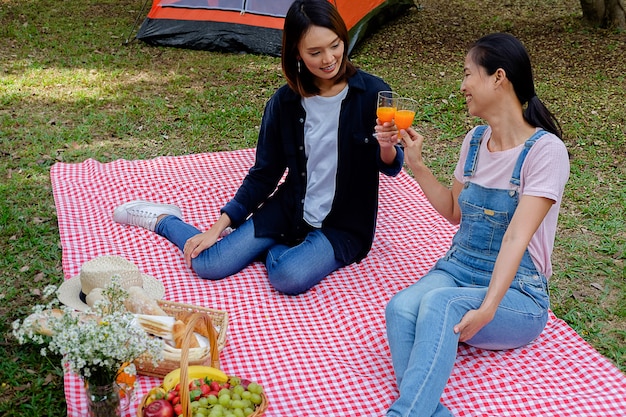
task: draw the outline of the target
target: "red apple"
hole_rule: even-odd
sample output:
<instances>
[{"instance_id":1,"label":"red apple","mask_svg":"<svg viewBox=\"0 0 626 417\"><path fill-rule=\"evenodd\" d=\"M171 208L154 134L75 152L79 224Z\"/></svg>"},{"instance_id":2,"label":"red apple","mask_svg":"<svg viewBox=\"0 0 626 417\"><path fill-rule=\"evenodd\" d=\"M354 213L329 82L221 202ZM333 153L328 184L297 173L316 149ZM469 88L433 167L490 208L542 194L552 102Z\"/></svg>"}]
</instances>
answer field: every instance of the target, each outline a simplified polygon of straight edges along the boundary
<instances>
[{"instance_id":1,"label":"red apple","mask_svg":"<svg viewBox=\"0 0 626 417\"><path fill-rule=\"evenodd\" d=\"M174 413L173 407L167 400L162 399L154 401L144 408L143 413L144 417L173 417Z\"/></svg>"}]
</instances>

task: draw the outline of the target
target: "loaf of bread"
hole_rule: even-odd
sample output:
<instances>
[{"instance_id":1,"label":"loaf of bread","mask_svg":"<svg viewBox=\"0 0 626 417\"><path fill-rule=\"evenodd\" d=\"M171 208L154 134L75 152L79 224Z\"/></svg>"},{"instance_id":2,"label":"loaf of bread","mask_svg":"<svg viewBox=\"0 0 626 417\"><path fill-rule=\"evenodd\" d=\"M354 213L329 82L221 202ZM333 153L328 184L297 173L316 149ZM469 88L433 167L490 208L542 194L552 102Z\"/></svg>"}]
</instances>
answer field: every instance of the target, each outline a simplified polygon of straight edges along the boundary
<instances>
[{"instance_id":1,"label":"loaf of bread","mask_svg":"<svg viewBox=\"0 0 626 417\"><path fill-rule=\"evenodd\" d=\"M93 307L98 301L105 299L103 292L104 290L101 288L94 288L94 289L90 291L88 295L86 295L86 303L89 307Z\"/></svg>"},{"instance_id":2,"label":"loaf of bread","mask_svg":"<svg viewBox=\"0 0 626 417\"><path fill-rule=\"evenodd\" d=\"M53 336L53 331L50 320L60 319L65 314L71 314L77 317L79 321L84 321L93 319L93 315L83 312L74 311L76 312L67 313L60 309L54 308L37 313L33 313L24 320L24 325L32 326L34 332L42 335L49 336Z\"/></svg>"},{"instance_id":3,"label":"loaf of bread","mask_svg":"<svg viewBox=\"0 0 626 417\"><path fill-rule=\"evenodd\" d=\"M167 316L167 313L165 313L154 299L147 295L144 289L140 287L134 286L127 289L129 295L125 302L125 306L128 311L133 313L140 314L160 316Z\"/></svg>"}]
</instances>

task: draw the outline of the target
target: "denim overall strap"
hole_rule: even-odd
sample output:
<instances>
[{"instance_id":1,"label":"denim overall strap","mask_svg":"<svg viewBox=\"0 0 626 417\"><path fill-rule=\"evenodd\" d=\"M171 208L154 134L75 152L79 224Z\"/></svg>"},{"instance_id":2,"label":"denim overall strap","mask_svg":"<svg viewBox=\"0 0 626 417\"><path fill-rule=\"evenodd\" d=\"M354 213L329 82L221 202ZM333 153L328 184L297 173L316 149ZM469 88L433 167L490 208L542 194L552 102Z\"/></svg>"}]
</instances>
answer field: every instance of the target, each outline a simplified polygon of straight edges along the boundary
<instances>
[{"instance_id":1,"label":"denim overall strap","mask_svg":"<svg viewBox=\"0 0 626 417\"><path fill-rule=\"evenodd\" d=\"M519 187L520 185L521 169L524 161L529 151L536 141L538 141L541 137L547 133L545 130L541 129L534 134L525 142L524 147L520 153L515 166L513 172L510 182L512 185Z\"/></svg>"},{"instance_id":2,"label":"denim overall strap","mask_svg":"<svg viewBox=\"0 0 626 417\"><path fill-rule=\"evenodd\" d=\"M483 135L488 125L481 125L476 128L474 132L470 141L470 145L466 159L464 167L464 177L469 177L473 176L476 167L479 150Z\"/></svg>"}]
</instances>

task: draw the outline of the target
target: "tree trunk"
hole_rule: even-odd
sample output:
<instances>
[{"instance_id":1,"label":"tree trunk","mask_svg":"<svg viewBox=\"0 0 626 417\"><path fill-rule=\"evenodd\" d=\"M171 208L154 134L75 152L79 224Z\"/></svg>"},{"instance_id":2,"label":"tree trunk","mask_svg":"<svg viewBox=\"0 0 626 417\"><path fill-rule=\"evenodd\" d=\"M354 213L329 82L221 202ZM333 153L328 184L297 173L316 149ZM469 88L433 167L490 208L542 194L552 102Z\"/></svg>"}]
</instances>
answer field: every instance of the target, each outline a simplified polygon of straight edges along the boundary
<instances>
[{"instance_id":1,"label":"tree trunk","mask_svg":"<svg viewBox=\"0 0 626 417\"><path fill-rule=\"evenodd\" d=\"M583 16L586 21L593 25L605 28L609 28L626 29L626 0L580 0Z\"/></svg>"}]
</instances>

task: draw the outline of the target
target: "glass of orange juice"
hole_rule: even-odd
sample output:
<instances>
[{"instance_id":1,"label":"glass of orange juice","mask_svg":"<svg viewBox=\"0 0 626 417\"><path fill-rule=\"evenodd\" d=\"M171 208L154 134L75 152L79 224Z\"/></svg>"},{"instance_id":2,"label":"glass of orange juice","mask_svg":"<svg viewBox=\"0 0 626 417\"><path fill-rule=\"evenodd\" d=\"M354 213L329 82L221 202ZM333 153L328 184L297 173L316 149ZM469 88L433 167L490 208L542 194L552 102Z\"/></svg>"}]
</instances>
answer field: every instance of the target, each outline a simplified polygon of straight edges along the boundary
<instances>
[{"instance_id":1,"label":"glass of orange juice","mask_svg":"<svg viewBox=\"0 0 626 417\"><path fill-rule=\"evenodd\" d=\"M417 102L411 98L399 97L396 100L396 109L395 113L394 118L395 123L398 129L402 129L406 130L412 125L417 109Z\"/></svg>"},{"instance_id":2,"label":"glass of orange juice","mask_svg":"<svg viewBox=\"0 0 626 417\"><path fill-rule=\"evenodd\" d=\"M397 93L390 91L381 91L378 93L377 112L377 116L381 123L393 121L397 106L396 101L399 97Z\"/></svg>"}]
</instances>

